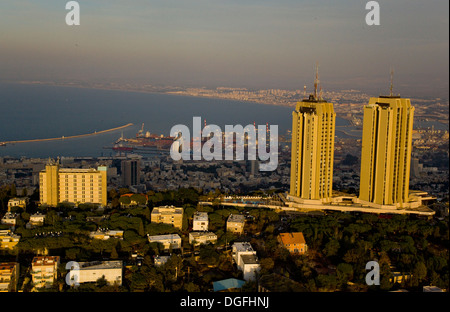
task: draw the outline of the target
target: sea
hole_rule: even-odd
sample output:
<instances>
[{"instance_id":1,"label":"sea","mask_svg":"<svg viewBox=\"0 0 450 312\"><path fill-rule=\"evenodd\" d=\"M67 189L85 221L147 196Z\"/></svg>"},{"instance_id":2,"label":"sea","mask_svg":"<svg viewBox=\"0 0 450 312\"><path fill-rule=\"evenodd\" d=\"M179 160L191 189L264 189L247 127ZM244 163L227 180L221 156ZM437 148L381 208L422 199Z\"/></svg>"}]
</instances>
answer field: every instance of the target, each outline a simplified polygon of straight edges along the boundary
<instances>
[{"instance_id":1,"label":"sea","mask_svg":"<svg viewBox=\"0 0 450 312\"><path fill-rule=\"evenodd\" d=\"M52 141L9 144L0 147L0 156L39 158L112 156L116 154L110 147L122 136L126 138L134 137L144 123L144 133L148 132L168 136L172 127L179 124L186 125L192 131L193 117L202 117L202 128L204 122L217 125L225 131L225 125L278 125L278 131L281 136L291 129L293 108L289 107L220 99L115 90L93 89L77 87L55 86L36 84L24 84L0 83L0 142L22 140L65 137L96 132L133 123L130 127L110 132L79 138ZM341 137L357 137L361 135L361 131L353 127L347 120L337 117L336 124L336 136Z\"/></svg>"}]
</instances>

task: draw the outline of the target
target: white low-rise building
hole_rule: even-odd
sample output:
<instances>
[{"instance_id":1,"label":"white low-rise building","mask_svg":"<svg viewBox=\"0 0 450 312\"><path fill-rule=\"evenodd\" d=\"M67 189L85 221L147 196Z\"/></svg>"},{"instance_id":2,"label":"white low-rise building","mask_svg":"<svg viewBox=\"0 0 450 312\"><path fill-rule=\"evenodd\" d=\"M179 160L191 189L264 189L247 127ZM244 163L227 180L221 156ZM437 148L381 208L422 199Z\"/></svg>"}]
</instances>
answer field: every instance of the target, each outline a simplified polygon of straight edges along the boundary
<instances>
[{"instance_id":1,"label":"white low-rise building","mask_svg":"<svg viewBox=\"0 0 450 312\"><path fill-rule=\"evenodd\" d=\"M196 212L193 217L193 231L208 231L209 222L208 219L208 213L206 212Z\"/></svg>"},{"instance_id":2,"label":"white low-rise building","mask_svg":"<svg viewBox=\"0 0 450 312\"><path fill-rule=\"evenodd\" d=\"M256 279L256 275L260 270L260 266L259 261L256 255L256 251L254 251L250 243L246 242L238 242L233 244L232 249L232 257L238 268L238 269L242 271L244 280L248 281Z\"/></svg>"},{"instance_id":3,"label":"white low-rise building","mask_svg":"<svg viewBox=\"0 0 450 312\"><path fill-rule=\"evenodd\" d=\"M72 279L75 280L74 275L78 274L78 283L96 282L99 279L104 278L108 284L112 285L113 284L122 285L122 274L123 262L119 260L115 261L103 261L81 262L79 264L79 268L73 267L71 271L70 271Z\"/></svg>"}]
</instances>

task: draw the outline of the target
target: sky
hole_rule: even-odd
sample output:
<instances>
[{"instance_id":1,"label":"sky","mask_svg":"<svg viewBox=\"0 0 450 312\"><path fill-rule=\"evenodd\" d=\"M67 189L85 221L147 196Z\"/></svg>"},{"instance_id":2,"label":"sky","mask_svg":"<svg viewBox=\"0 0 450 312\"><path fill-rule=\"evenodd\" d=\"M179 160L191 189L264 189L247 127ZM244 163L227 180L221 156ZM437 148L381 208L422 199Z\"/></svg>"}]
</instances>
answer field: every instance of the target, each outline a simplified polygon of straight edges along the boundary
<instances>
[{"instance_id":1,"label":"sky","mask_svg":"<svg viewBox=\"0 0 450 312\"><path fill-rule=\"evenodd\" d=\"M0 0L0 81L33 80L138 83L191 87L230 87L295 89L312 88L315 63L319 64L320 79L324 91L356 89L376 95L389 92L391 67L394 71L394 92L406 96L448 97L449 78L449 0L380 0L380 25L366 25L366 1L360 0L123 0L80 0L80 26L68 26L65 21L67 12L64 0Z\"/></svg>"}]
</instances>

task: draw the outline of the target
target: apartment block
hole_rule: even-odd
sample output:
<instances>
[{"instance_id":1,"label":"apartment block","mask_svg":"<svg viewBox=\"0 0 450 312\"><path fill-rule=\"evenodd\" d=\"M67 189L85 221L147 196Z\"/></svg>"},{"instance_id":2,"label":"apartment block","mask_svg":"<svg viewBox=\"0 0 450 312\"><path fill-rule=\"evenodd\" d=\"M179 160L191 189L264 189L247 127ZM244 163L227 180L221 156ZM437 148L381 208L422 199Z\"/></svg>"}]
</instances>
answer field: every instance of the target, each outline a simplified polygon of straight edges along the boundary
<instances>
[{"instance_id":1,"label":"apartment block","mask_svg":"<svg viewBox=\"0 0 450 312\"><path fill-rule=\"evenodd\" d=\"M359 199L364 203L381 208L391 205L401 208L406 207L409 201L409 187L414 109L409 100L395 96L381 96L369 99L369 104L364 107L363 134L362 141L360 187Z\"/></svg>"},{"instance_id":2,"label":"apartment block","mask_svg":"<svg viewBox=\"0 0 450 312\"><path fill-rule=\"evenodd\" d=\"M164 235L159 235L149 236L148 234L148 239L149 243L161 243L163 246L164 250L176 249L180 249L181 247L181 237L177 234L168 234Z\"/></svg>"},{"instance_id":3,"label":"apartment block","mask_svg":"<svg viewBox=\"0 0 450 312\"><path fill-rule=\"evenodd\" d=\"M180 208L172 206L164 206L160 207L156 207L152 209L151 216L151 222L158 223L162 223L172 225L177 228L182 229L183 217L183 208Z\"/></svg>"},{"instance_id":4,"label":"apartment block","mask_svg":"<svg viewBox=\"0 0 450 312\"><path fill-rule=\"evenodd\" d=\"M59 262L60 264L60 260L59 256L38 256L33 258L32 263L32 268L31 272L32 280L35 288L48 288L52 286L57 277Z\"/></svg>"},{"instance_id":5,"label":"apartment block","mask_svg":"<svg viewBox=\"0 0 450 312\"><path fill-rule=\"evenodd\" d=\"M335 131L335 125L336 115L334 111L333 104L329 103L322 99L316 93L307 99L297 103L295 111L292 114L292 135L290 193L291 197L301 202L311 200L318 200L322 202L329 202L332 195L333 167Z\"/></svg>"},{"instance_id":6,"label":"apartment block","mask_svg":"<svg viewBox=\"0 0 450 312\"><path fill-rule=\"evenodd\" d=\"M208 213L206 212L195 212L194 216L193 217L193 231L208 231L209 222L208 219Z\"/></svg>"},{"instance_id":7,"label":"apartment block","mask_svg":"<svg viewBox=\"0 0 450 312\"><path fill-rule=\"evenodd\" d=\"M250 243L246 242L238 242L233 244L232 249L232 256L233 260L236 264L238 269L242 271L244 280L248 281L256 279L256 275L260 270L260 266L259 261L256 255L256 251L254 251Z\"/></svg>"},{"instance_id":8,"label":"apartment block","mask_svg":"<svg viewBox=\"0 0 450 312\"><path fill-rule=\"evenodd\" d=\"M244 215L240 215L230 214L230 215L227 220L226 228L228 232L236 233L239 234L243 234L244 230L245 221L245 217Z\"/></svg>"},{"instance_id":9,"label":"apartment block","mask_svg":"<svg viewBox=\"0 0 450 312\"><path fill-rule=\"evenodd\" d=\"M2 262L4 263L0 263L0 292L14 292L18 291L17 286L19 274L19 263L15 262Z\"/></svg>"}]
</instances>

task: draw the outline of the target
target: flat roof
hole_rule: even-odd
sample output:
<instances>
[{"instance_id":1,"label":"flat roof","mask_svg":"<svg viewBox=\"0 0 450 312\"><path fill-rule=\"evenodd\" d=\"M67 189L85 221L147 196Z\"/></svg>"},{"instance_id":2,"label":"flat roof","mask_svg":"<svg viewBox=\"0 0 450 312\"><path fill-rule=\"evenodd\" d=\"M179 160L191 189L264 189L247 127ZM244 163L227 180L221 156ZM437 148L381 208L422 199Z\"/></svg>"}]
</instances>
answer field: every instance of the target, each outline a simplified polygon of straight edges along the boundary
<instances>
[{"instance_id":1,"label":"flat roof","mask_svg":"<svg viewBox=\"0 0 450 312\"><path fill-rule=\"evenodd\" d=\"M259 264L258 258L253 254L250 255L246 254L247 255L242 255L240 256L244 264Z\"/></svg>"},{"instance_id":2,"label":"flat roof","mask_svg":"<svg viewBox=\"0 0 450 312\"><path fill-rule=\"evenodd\" d=\"M80 270L88 270L93 269L91 270L98 269L113 269L122 268L123 261L119 260L115 260L113 261L100 261L84 262L80 262L79 264L80 266Z\"/></svg>"},{"instance_id":3,"label":"flat roof","mask_svg":"<svg viewBox=\"0 0 450 312\"><path fill-rule=\"evenodd\" d=\"M180 239L181 241L181 237L177 234L167 234L163 235L160 235L148 236L148 239L151 240L157 241L158 240L167 240Z\"/></svg>"},{"instance_id":4,"label":"flat roof","mask_svg":"<svg viewBox=\"0 0 450 312\"><path fill-rule=\"evenodd\" d=\"M229 218L228 218L227 222L245 222L245 217L244 215L230 214Z\"/></svg>"}]
</instances>

